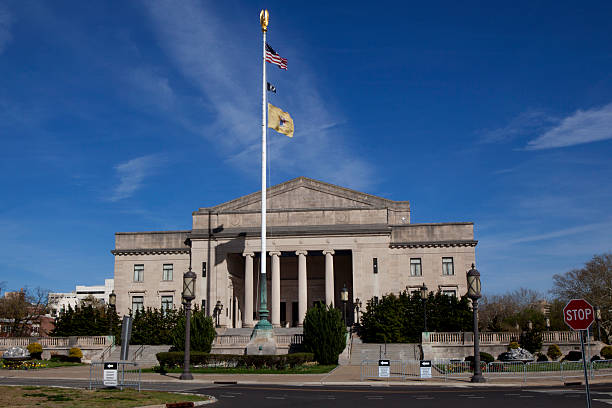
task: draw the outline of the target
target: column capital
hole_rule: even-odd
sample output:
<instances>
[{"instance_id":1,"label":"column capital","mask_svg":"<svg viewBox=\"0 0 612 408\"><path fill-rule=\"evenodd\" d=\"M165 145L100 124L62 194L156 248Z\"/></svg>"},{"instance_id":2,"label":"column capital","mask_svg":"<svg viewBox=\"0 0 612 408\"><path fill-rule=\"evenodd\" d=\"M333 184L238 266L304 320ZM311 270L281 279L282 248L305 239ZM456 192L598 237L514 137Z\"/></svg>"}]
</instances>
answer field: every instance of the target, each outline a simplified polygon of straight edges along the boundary
<instances>
[{"instance_id":1,"label":"column capital","mask_svg":"<svg viewBox=\"0 0 612 408\"><path fill-rule=\"evenodd\" d=\"M322 251L324 255L331 254L329 255L334 255L335 251L332 249L325 249Z\"/></svg>"},{"instance_id":2,"label":"column capital","mask_svg":"<svg viewBox=\"0 0 612 408\"><path fill-rule=\"evenodd\" d=\"M254 255L254 252L244 252L242 255L242 256L247 257L247 256L254 257L255 253Z\"/></svg>"},{"instance_id":3,"label":"column capital","mask_svg":"<svg viewBox=\"0 0 612 408\"><path fill-rule=\"evenodd\" d=\"M294 253L297 255L307 255L308 253L308 251L306 250L298 250Z\"/></svg>"},{"instance_id":4,"label":"column capital","mask_svg":"<svg viewBox=\"0 0 612 408\"><path fill-rule=\"evenodd\" d=\"M268 252L269 256L280 256L281 254L281 252L279 251L270 251Z\"/></svg>"}]
</instances>

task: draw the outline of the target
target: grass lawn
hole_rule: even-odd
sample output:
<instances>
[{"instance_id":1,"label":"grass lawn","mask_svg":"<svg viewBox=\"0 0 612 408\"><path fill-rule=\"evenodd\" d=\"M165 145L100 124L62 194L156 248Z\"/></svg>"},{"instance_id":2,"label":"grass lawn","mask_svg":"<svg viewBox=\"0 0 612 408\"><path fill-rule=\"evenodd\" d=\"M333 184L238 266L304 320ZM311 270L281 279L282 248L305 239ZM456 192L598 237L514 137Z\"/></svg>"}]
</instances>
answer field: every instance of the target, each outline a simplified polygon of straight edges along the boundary
<instances>
[{"instance_id":1,"label":"grass lawn","mask_svg":"<svg viewBox=\"0 0 612 408\"><path fill-rule=\"evenodd\" d=\"M193 367L190 369L191 373L206 374L318 374L327 373L337 367L337 365L314 365L312 366L303 366L292 368L280 369L262 368L258 369L242 367L238 368L220 367ZM182 368L174 368L166 370L169 373L182 373ZM143 369L142 372L156 372L152 369Z\"/></svg>"},{"instance_id":2,"label":"grass lawn","mask_svg":"<svg viewBox=\"0 0 612 408\"><path fill-rule=\"evenodd\" d=\"M31 407L35 406L52 408L61 407L85 407L89 408L114 407L120 408L162 404L170 402L205 401L208 398L191 395L184 395L154 391L138 391L131 389L109 389L91 390L25 386L18 387L6 386L0 386L0 406L7 407Z\"/></svg>"}]
</instances>

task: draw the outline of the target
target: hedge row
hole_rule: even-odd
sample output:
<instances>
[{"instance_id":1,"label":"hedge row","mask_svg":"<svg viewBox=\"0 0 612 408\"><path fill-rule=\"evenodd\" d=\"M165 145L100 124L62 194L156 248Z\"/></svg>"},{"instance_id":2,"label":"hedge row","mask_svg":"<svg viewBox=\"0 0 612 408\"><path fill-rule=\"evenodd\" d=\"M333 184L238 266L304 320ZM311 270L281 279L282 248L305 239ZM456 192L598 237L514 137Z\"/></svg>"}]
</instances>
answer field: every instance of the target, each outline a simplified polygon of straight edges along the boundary
<instances>
[{"instance_id":1,"label":"hedge row","mask_svg":"<svg viewBox=\"0 0 612 408\"><path fill-rule=\"evenodd\" d=\"M283 369L283 368L299 366L307 362L315 361L313 353L297 353L282 355L240 355L218 354L212 354L201 352L191 352L190 357L191 366L213 366L236 367L267 368ZM177 352L167 352L157 353L157 358L160 364L160 368L165 369L183 366L184 358L184 352L181 351Z\"/></svg>"}]
</instances>

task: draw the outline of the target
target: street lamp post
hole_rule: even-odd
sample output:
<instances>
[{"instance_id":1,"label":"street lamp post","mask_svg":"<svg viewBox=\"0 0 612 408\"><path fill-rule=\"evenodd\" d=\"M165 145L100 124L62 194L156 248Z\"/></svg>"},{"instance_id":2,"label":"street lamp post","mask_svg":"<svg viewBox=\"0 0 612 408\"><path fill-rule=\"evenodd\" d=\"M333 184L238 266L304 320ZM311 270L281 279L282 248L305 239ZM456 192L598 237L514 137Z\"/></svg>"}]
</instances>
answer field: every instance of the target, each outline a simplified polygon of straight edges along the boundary
<instances>
[{"instance_id":1,"label":"street lamp post","mask_svg":"<svg viewBox=\"0 0 612 408\"><path fill-rule=\"evenodd\" d=\"M357 317L357 323L358 325L360 321L360 317L359 315L362 304L361 300L358 298L356 298L355 303L355 309Z\"/></svg>"},{"instance_id":2,"label":"street lamp post","mask_svg":"<svg viewBox=\"0 0 612 408\"><path fill-rule=\"evenodd\" d=\"M219 320L221 312L222 312L223 306L220 300L218 300L215 306L214 311L215 316L216 320L216 327L219 327Z\"/></svg>"},{"instance_id":3,"label":"street lamp post","mask_svg":"<svg viewBox=\"0 0 612 408\"><path fill-rule=\"evenodd\" d=\"M467 273L468 297L472 300L473 314L474 347L474 374L471 379L471 382L484 382L486 381L481 372L480 361L479 341L478 318L478 300L481 296L481 290L480 273L475 269L475 265L473 263L471 268Z\"/></svg>"},{"instance_id":4,"label":"street lamp post","mask_svg":"<svg viewBox=\"0 0 612 408\"><path fill-rule=\"evenodd\" d=\"M428 332L427 325L427 296L427 292L428 288L426 287L424 283L423 284L420 288L420 294L423 305L424 315L424 332Z\"/></svg>"},{"instance_id":5,"label":"street lamp post","mask_svg":"<svg viewBox=\"0 0 612 408\"><path fill-rule=\"evenodd\" d=\"M115 313L116 303L116 295L113 290L109 296L109 335L113 335L113 318Z\"/></svg>"},{"instance_id":6,"label":"street lamp post","mask_svg":"<svg viewBox=\"0 0 612 408\"><path fill-rule=\"evenodd\" d=\"M344 286L341 291L340 293L341 297L341 301L343 302L343 309L344 323L345 327L347 325L346 320L346 306L348 299L348 289L346 288L346 284L344 284Z\"/></svg>"},{"instance_id":7,"label":"street lamp post","mask_svg":"<svg viewBox=\"0 0 612 408\"><path fill-rule=\"evenodd\" d=\"M191 307L191 303L195 298L195 288L196 274L192 271L191 264L191 242L189 238L184 242L190 246L189 257L190 255L188 271L183 274L183 290L182 294L185 311L186 320L185 321L185 336L184 365L183 372L180 377L181 380L192 380L193 376L190 372L190 329Z\"/></svg>"}]
</instances>

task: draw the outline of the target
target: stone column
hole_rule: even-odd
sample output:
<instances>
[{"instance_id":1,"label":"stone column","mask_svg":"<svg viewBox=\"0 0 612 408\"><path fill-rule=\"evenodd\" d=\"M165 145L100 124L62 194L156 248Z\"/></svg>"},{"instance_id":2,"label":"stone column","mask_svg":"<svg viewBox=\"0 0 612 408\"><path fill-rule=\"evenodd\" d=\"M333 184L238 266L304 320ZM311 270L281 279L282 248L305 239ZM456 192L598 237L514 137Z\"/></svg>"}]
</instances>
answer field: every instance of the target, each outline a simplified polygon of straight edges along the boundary
<instances>
[{"instance_id":1,"label":"stone column","mask_svg":"<svg viewBox=\"0 0 612 408\"><path fill-rule=\"evenodd\" d=\"M243 255L245 258L245 267L244 290L244 304L243 323L243 327L249 327L249 328L254 326L253 319L253 261L254 253L244 253Z\"/></svg>"},{"instance_id":2,"label":"stone column","mask_svg":"<svg viewBox=\"0 0 612 408\"><path fill-rule=\"evenodd\" d=\"M327 249L322 252L325 256L325 302L327 306L334 304L334 269L333 260L334 250L330 249Z\"/></svg>"},{"instance_id":3,"label":"stone column","mask_svg":"<svg viewBox=\"0 0 612 408\"><path fill-rule=\"evenodd\" d=\"M271 257L271 310L272 308L271 321L273 327L280 327L280 260L279 255L280 257L281 253L277 251L272 251L268 253Z\"/></svg>"},{"instance_id":4,"label":"stone column","mask_svg":"<svg viewBox=\"0 0 612 408\"><path fill-rule=\"evenodd\" d=\"M298 257L298 326L302 327L305 316L307 309L307 273L306 260L307 250L299 250L295 252Z\"/></svg>"}]
</instances>

